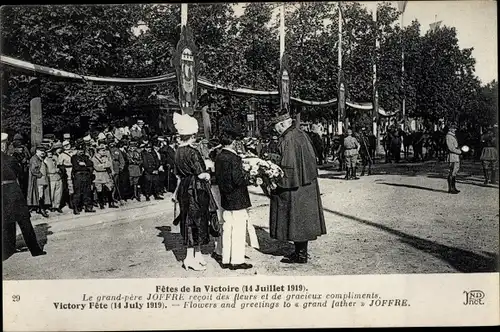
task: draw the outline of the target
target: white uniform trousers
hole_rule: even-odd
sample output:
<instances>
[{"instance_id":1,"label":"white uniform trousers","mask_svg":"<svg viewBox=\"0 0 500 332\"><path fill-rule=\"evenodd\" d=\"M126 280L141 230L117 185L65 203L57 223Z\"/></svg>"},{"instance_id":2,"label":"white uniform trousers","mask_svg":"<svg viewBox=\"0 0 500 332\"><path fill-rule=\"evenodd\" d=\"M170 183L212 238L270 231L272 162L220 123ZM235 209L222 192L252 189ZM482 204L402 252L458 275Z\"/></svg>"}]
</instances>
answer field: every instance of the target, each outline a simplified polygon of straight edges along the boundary
<instances>
[{"instance_id":1,"label":"white uniform trousers","mask_svg":"<svg viewBox=\"0 0 500 332\"><path fill-rule=\"evenodd\" d=\"M222 255L222 264L241 264L245 262L246 231L249 217L246 209L241 210L230 211L224 210L223 213L223 218L224 222L223 226Z\"/></svg>"},{"instance_id":2,"label":"white uniform trousers","mask_svg":"<svg viewBox=\"0 0 500 332\"><path fill-rule=\"evenodd\" d=\"M61 206L60 205L62 197L62 181L58 174L57 176L51 177L49 175L50 181L50 197L52 205L52 208L57 209Z\"/></svg>"}]
</instances>

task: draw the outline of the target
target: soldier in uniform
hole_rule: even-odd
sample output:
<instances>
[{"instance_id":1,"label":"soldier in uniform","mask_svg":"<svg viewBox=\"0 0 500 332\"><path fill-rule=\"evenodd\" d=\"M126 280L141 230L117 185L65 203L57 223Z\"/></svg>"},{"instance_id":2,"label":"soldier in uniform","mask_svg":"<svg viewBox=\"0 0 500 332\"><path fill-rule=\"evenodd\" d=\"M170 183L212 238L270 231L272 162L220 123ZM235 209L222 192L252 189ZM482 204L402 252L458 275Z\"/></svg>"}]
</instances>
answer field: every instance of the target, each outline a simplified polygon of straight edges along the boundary
<instances>
[{"instance_id":1,"label":"soldier in uniform","mask_svg":"<svg viewBox=\"0 0 500 332\"><path fill-rule=\"evenodd\" d=\"M75 153L71 145L70 141L65 140L62 145L62 152L58 156L58 165L61 170L61 174L63 185L63 203L68 203L69 208L73 210L73 198L74 190L72 178L72 167L71 158Z\"/></svg>"},{"instance_id":2,"label":"soldier in uniform","mask_svg":"<svg viewBox=\"0 0 500 332\"><path fill-rule=\"evenodd\" d=\"M366 128L362 128L362 130L360 136L360 155L362 163L362 167L361 176L365 176L365 169L367 165L368 167L367 176L371 175L372 157L371 159L370 151L370 147L369 140L368 136L366 132Z\"/></svg>"},{"instance_id":3,"label":"soldier in uniform","mask_svg":"<svg viewBox=\"0 0 500 332\"><path fill-rule=\"evenodd\" d=\"M130 147L128 153L128 159L129 161L128 168L130 180L130 184L133 190L133 198L140 202L141 201L140 194L139 185L139 181L142 175L142 158L141 154L137 149L137 141L130 141Z\"/></svg>"},{"instance_id":4,"label":"soldier in uniform","mask_svg":"<svg viewBox=\"0 0 500 332\"><path fill-rule=\"evenodd\" d=\"M106 151L107 147L103 144L98 146L96 153L92 159L93 166L94 172L94 185L96 189L97 193L98 202L100 209L104 209L104 198L108 199L108 204L109 208L118 208L114 203L112 196L113 188L114 187L112 178L113 174L113 164Z\"/></svg>"},{"instance_id":5,"label":"soldier in uniform","mask_svg":"<svg viewBox=\"0 0 500 332\"><path fill-rule=\"evenodd\" d=\"M30 220L30 213L27 204L17 180L17 175L20 171L19 166L13 158L5 153L7 149L7 141L8 135L5 133L1 133L1 162L2 166L1 170L2 190L2 234L3 240L2 242L3 260L7 259L10 255L14 253L16 248L16 221L22 233L25 242L32 256L38 256L47 254L42 249L37 241L36 234Z\"/></svg>"},{"instance_id":6,"label":"soldier in uniform","mask_svg":"<svg viewBox=\"0 0 500 332\"><path fill-rule=\"evenodd\" d=\"M120 182L121 177L123 177L123 173L126 167L125 160L123 153L117 146L116 142L112 138L107 141L108 142L109 152L112 162L113 177L113 181L116 185L113 192L114 194L114 198L121 202L119 203L123 205L122 198L122 194L120 190L123 188L118 187Z\"/></svg>"},{"instance_id":7,"label":"soldier in uniform","mask_svg":"<svg viewBox=\"0 0 500 332\"><path fill-rule=\"evenodd\" d=\"M30 158L29 175L28 191L27 200L27 204L34 209L40 214L48 219L48 214L44 208L45 203L44 197L48 192L48 181L46 176L44 160L46 152L46 148L40 145L35 148L35 154Z\"/></svg>"},{"instance_id":8,"label":"soldier in uniform","mask_svg":"<svg viewBox=\"0 0 500 332\"><path fill-rule=\"evenodd\" d=\"M12 144L12 157L18 162L20 167L18 177L19 184L25 198L27 197L28 188L29 172L29 163L31 155L27 147L23 144L21 140L14 140Z\"/></svg>"},{"instance_id":9,"label":"soldier in uniform","mask_svg":"<svg viewBox=\"0 0 500 332\"><path fill-rule=\"evenodd\" d=\"M92 187L92 180L93 164L89 157L84 152L85 146L83 142L78 142L76 148L76 154L71 157L72 167L72 172L74 191L73 212L75 215L79 214L83 207L85 208L85 212L89 213L96 212L93 208L91 196L92 192L91 185Z\"/></svg>"},{"instance_id":10,"label":"soldier in uniform","mask_svg":"<svg viewBox=\"0 0 500 332\"><path fill-rule=\"evenodd\" d=\"M57 156L54 156L54 152L57 148L58 145L54 145L51 149L47 151L47 155L44 161L46 165L47 169L47 176L49 184L50 195L50 199L52 204L51 211L54 212L63 213L60 207L62 194L62 181L60 173L61 171L57 164Z\"/></svg>"},{"instance_id":11,"label":"soldier in uniform","mask_svg":"<svg viewBox=\"0 0 500 332\"><path fill-rule=\"evenodd\" d=\"M458 143L455 132L457 128L456 124L452 123L449 127L449 131L446 135L446 142L448 153L447 160L449 164L448 185L448 192L452 194L458 194L460 191L456 189L456 176L459 170L460 166L460 156L462 152L458 145Z\"/></svg>"},{"instance_id":12,"label":"soldier in uniform","mask_svg":"<svg viewBox=\"0 0 500 332\"><path fill-rule=\"evenodd\" d=\"M343 147L344 145L344 153L346 164L346 174L345 179L348 180L353 179L355 180L360 179L356 175L356 170L357 160L359 153L360 145L357 139L352 136L352 130L348 129L347 133L347 137L345 137Z\"/></svg>"},{"instance_id":13,"label":"soldier in uniform","mask_svg":"<svg viewBox=\"0 0 500 332\"><path fill-rule=\"evenodd\" d=\"M167 144L163 146L159 151L163 153L164 157L165 182L164 182L167 192L173 193L176 187L177 179L174 173L175 165L175 152L177 147L176 138L173 136L171 144Z\"/></svg>"},{"instance_id":14,"label":"soldier in uniform","mask_svg":"<svg viewBox=\"0 0 500 332\"><path fill-rule=\"evenodd\" d=\"M483 181L486 186L490 181L493 185L497 183L496 178L496 171L498 159L498 155L496 147L497 145L496 138L492 128L490 128L481 138L481 142L483 146L480 159L482 163L485 180Z\"/></svg>"}]
</instances>

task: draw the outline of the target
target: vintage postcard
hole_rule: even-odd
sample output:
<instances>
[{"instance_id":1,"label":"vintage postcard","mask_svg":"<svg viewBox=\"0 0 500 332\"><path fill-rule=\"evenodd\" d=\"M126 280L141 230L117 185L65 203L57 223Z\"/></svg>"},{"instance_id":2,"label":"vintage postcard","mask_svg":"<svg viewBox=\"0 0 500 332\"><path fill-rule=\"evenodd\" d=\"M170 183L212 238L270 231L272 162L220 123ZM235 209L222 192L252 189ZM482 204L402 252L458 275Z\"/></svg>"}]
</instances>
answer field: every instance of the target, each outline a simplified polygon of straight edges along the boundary
<instances>
[{"instance_id":1,"label":"vintage postcard","mask_svg":"<svg viewBox=\"0 0 500 332\"><path fill-rule=\"evenodd\" d=\"M492 326L500 324L497 12L496 1L340 1L336 2L182 3L0 6L1 40L1 106L3 297L4 331L134 331L147 330L457 326Z\"/></svg>"}]
</instances>

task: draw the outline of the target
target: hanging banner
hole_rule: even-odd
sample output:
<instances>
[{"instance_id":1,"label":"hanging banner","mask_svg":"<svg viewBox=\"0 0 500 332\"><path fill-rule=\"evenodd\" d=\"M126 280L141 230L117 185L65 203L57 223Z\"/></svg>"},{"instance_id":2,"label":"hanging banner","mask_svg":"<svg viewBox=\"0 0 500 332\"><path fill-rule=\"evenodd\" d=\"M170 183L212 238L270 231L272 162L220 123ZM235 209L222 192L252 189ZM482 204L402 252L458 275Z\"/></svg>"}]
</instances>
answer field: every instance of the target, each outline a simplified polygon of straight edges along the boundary
<instances>
[{"instance_id":1,"label":"hanging banner","mask_svg":"<svg viewBox=\"0 0 500 332\"><path fill-rule=\"evenodd\" d=\"M291 111L290 106L290 71L288 61L288 57L285 51L282 57L281 61L280 76L280 102L281 110L286 110L289 112Z\"/></svg>"},{"instance_id":2,"label":"hanging banner","mask_svg":"<svg viewBox=\"0 0 500 332\"><path fill-rule=\"evenodd\" d=\"M338 109L339 119L344 120L346 114L345 110L346 104L346 84L344 76L343 71L340 71L340 74L338 84Z\"/></svg>"},{"instance_id":3,"label":"hanging banner","mask_svg":"<svg viewBox=\"0 0 500 332\"><path fill-rule=\"evenodd\" d=\"M179 102L182 113L192 115L194 112L197 102L197 85L198 63L198 50L194 42L194 39L190 28L187 26L182 27L181 36L176 49L173 59L178 81L179 95Z\"/></svg>"}]
</instances>

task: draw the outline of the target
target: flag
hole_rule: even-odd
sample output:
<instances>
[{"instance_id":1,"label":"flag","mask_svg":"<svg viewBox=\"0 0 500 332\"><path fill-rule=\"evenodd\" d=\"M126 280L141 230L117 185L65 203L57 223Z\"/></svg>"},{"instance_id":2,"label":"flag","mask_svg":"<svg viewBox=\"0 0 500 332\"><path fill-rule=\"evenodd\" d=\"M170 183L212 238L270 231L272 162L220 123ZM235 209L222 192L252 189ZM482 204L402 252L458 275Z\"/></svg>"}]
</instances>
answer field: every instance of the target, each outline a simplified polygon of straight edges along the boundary
<instances>
[{"instance_id":1,"label":"flag","mask_svg":"<svg viewBox=\"0 0 500 332\"><path fill-rule=\"evenodd\" d=\"M398 9L402 14L404 12L408 1L397 1Z\"/></svg>"},{"instance_id":2,"label":"flag","mask_svg":"<svg viewBox=\"0 0 500 332\"><path fill-rule=\"evenodd\" d=\"M431 23L430 26L430 31L434 31L438 29L439 29L440 25L441 25L442 21L436 21L438 22Z\"/></svg>"}]
</instances>

